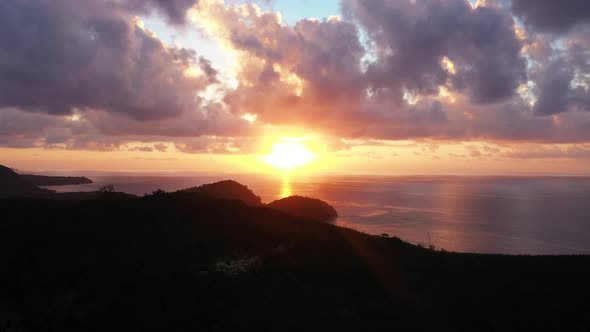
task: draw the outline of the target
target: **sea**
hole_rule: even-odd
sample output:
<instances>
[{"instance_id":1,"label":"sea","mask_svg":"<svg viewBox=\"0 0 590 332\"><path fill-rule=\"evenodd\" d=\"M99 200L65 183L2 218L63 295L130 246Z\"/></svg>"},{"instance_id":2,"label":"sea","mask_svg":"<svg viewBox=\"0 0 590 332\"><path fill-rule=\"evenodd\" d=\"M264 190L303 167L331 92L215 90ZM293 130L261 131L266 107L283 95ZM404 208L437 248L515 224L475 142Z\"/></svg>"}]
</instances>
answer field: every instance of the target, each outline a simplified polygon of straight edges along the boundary
<instances>
[{"instance_id":1,"label":"sea","mask_svg":"<svg viewBox=\"0 0 590 332\"><path fill-rule=\"evenodd\" d=\"M94 172L74 174L70 171L68 175L85 175L94 180L93 184L70 186L46 187L61 192L92 191L111 183L117 191L143 195L161 189L168 192L227 179L233 179L249 187L266 203L291 195L298 195L318 198L334 206L340 215L334 224L370 234L401 238L408 242L451 252L528 255L590 254L590 177L572 176L404 176L330 175L318 176L233 174L189 173L143 174Z\"/></svg>"}]
</instances>

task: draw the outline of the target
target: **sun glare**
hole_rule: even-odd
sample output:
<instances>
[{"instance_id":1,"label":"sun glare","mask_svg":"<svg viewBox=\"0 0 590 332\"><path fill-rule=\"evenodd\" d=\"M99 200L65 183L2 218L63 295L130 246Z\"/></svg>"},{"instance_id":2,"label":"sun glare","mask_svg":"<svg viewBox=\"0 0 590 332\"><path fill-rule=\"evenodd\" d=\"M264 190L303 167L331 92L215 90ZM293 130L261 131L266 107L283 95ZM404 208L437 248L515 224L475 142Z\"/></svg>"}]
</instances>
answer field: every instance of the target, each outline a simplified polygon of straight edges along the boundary
<instances>
[{"instance_id":1,"label":"sun glare","mask_svg":"<svg viewBox=\"0 0 590 332\"><path fill-rule=\"evenodd\" d=\"M308 148L303 142L296 140L283 140L273 144L271 153L263 157L263 160L270 165L286 173L294 169L305 165L311 162L317 158L317 155Z\"/></svg>"}]
</instances>

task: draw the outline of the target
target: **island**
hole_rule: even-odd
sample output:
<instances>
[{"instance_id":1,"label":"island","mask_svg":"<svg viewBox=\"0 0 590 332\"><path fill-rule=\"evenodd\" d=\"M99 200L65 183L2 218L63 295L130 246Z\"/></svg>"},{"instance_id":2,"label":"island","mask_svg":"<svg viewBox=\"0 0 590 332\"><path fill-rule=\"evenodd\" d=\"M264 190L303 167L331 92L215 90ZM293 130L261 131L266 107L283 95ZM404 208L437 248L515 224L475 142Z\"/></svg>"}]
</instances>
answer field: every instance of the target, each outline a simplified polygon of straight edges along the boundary
<instances>
[{"instance_id":1,"label":"island","mask_svg":"<svg viewBox=\"0 0 590 332\"><path fill-rule=\"evenodd\" d=\"M89 197L96 197L96 194L86 193L57 193L53 190L38 188L41 186L51 186L74 185L93 183L93 181L85 177L44 176L40 175L19 174L12 168L0 165L0 197L36 197L62 199Z\"/></svg>"},{"instance_id":2,"label":"island","mask_svg":"<svg viewBox=\"0 0 590 332\"><path fill-rule=\"evenodd\" d=\"M58 186L71 185L90 184L94 182L86 177L55 176L34 175L26 174L20 174L21 178L36 186Z\"/></svg>"},{"instance_id":3,"label":"island","mask_svg":"<svg viewBox=\"0 0 590 332\"><path fill-rule=\"evenodd\" d=\"M51 193L54 191L38 188L38 187L19 175L14 171L12 169L2 165L0 165L0 197L21 196L31 197L34 196L46 195Z\"/></svg>"},{"instance_id":4,"label":"island","mask_svg":"<svg viewBox=\"0 0 590 332\"><path fill-rule=\"evenodd\" d=\"M339 216L334 207L321 200L307 197L297 196L290 196L279 200L272 202L267 205L270 208L290 213L294 215L312 220L327 222L332 221Z\"/></svg>"}]
</instances>

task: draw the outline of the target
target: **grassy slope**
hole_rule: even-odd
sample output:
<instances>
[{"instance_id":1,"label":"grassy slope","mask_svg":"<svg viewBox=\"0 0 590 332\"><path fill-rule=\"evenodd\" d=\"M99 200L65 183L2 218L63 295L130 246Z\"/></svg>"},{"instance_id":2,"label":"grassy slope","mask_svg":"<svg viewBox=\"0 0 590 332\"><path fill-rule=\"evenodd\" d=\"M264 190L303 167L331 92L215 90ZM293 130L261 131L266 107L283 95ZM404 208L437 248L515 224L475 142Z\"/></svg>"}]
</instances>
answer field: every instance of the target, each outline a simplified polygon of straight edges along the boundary
<instances>
[{"instance_id":1,"label":"grassy slope","mask_svg":"<svg viewBox=\"0 0 590 332\"><path fill-rule=\"evenodd\" d=\"M0 327L15 326L22 330L82 331L191 330L236 330L252 324L260 330L293 330L325 328L347 330L382 327L392 330L465 331L520 331L524 330L587 331L590 327L590 257L527 257L441 253L415 247L396 239L379 238L325 224L310 222L262 207L249 207L238 202L179 194L160 197L129 199L102 199L86 201L0 200L3 216L0 227ZM248 266L228 274L228 267L243 263Z\"/></svg>"}]
</instances>

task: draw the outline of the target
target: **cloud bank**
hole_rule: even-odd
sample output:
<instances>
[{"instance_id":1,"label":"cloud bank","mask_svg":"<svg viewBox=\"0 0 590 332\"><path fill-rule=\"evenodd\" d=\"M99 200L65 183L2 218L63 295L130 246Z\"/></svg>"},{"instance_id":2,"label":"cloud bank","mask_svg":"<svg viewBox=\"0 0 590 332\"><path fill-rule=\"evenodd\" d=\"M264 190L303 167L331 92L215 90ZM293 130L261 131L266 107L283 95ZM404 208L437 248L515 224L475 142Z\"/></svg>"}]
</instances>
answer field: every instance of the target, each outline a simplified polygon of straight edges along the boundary
<instances>
[{"instance_id":1,"label":"cloud bank","mask_svg":"<svg viewBox=\"0 0 590 332\"><path fill-rule=\"evenodd\" d=\"M251 138L263 134L266 127L299 127L331 138L401 140L577 143L590 142L590 5L585 1L478 1L475 5L466 0L342 0L342 16L301 20L291 25L283 23L280 15L257 5L217 0L100 0L91 2L68 0L9 0L0 2L0 145L10 147L110 149L130 141L146 142L139 151L167 151L168 147L153 145L168 140L177 150L189 153L242 153L252 151ZM236 58L233 84L225 84L213 59L206 59L196 50L164 43L137 18L153 14L162 16L168 24L198 30Z\"/></svg>"}]
</instances>

